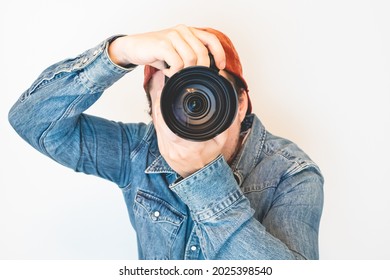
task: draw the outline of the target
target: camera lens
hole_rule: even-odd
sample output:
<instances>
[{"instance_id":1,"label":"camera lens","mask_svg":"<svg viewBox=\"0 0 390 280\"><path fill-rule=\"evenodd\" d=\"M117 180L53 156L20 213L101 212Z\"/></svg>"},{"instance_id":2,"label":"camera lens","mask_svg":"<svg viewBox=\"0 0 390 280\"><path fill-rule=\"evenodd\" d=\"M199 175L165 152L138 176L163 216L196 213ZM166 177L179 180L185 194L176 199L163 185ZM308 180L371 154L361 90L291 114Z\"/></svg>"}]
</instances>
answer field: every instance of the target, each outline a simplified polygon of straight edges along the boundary
<instances>
[{"instance_id":1,"label":"camera lens","mask_svg":"<svg viewBox=\"0 0 390 280\"><path fill-rule=\"evenodd\" d=\"M170 130L182 138L194 141L205 141L213 138L228 128L234 119L237 111L237 95L231 83L216 71L211 68L200 66L185 68L177 73L167 80L162 92L161 99L161 109L162 115L166 123Z\"/></svg>"}]
</instances>

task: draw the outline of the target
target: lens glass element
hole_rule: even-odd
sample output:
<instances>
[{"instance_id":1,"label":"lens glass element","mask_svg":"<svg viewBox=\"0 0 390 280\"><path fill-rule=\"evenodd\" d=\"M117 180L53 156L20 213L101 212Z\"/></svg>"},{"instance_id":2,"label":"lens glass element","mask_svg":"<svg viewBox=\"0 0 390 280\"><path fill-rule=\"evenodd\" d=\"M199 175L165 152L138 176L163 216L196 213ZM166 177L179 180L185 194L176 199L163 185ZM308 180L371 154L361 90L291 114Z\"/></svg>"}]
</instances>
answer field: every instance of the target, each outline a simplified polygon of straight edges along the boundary
<instances>
[{"instance_id":1,"label":"lens glass element","mask_svg":"<svg viewBox=\"0 0 390 280\"><path fill-rule=\"evenodd\" d=\"M185 100L185 108L187 113L192 115L196 116L204 112L206 107L206 104L207 100L205 100L204 96L200 94L195 93L195 94L189 97Z\"/></svg>"}]
</instances>

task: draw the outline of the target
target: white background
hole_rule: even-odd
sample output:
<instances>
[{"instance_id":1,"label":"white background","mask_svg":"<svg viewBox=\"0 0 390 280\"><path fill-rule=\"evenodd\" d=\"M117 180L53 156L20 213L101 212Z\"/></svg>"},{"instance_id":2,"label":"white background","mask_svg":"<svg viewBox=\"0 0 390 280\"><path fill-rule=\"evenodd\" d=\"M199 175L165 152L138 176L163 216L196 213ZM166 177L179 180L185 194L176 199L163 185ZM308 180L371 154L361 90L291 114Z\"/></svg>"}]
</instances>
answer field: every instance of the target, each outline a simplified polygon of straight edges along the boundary
<instances>
[{"instance_id":1,"label":"white background","mask_svg":"<svg viewBox=\"0 0 390 280\"><path fill-rule=\"evenodd\" d=\"M364 0L292 1L283 0L271 1L212 1L208 0L184 1L130 1L126 0L96 1L69 0L65 1L36 0L24 1L1 1L0 68L1 90L0 117L0 259L137 259L135 236L128 220L126 208L120 190L113 184L98 178L76 173L61 166L32 149L11 128L7 120L8 109L31 84L44 68L62 59L76 55L114 34L129 34L163 29L180 23L195 26L210 26L221 30L230 36L240 54L254 109L267 128L273 133L293 140L318 163L325 177L325 202L320 231L320 259L390 259L390 186L389 182L390 90L390 15L389 1ZM115 84L88 112L108 118L128 122L149 121L146 100L142 87L143 68L139 68Z\"/></svg>"}]
</instances>

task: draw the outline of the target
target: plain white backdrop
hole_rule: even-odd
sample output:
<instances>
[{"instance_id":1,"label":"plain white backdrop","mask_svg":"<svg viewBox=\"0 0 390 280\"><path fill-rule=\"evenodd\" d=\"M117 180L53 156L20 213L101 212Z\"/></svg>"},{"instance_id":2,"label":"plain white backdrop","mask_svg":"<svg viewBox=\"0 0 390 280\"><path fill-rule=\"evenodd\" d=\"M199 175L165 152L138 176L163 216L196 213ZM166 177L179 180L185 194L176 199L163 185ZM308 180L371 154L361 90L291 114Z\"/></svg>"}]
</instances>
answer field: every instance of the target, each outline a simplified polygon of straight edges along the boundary
<instances>
[{"instance_id":1,"label":"plain white backdrop","mask_svg":"<svg viewBox=\"0 0 390 280\"><path fill-rule=\"evenodd\" d=\"M75 56L113 34L129 34L163 29L181 23L193 26L210 26L221 30L230 36L240 54L254 109L266 127L273 133L293 140L318 163L325 177L325 202L320 231L320 259L390 259L390 186L389 182L390 134L390 1L365 0L291 1L286 0L222 1L197 0L133 1L124 0L98 1L84 1L15 0L0 2L1 99L0 104L0 259L137 259L135 236L130 224L120 190L114 184L101 179L76 173L57 164L31 148L12 130L7 120L8 110L45 67L65 58ZM146 99L142 87L143 68L138 68L110 88L88 112L114 120L129 122L149 122Z\"/></svg>"}]
</instances>

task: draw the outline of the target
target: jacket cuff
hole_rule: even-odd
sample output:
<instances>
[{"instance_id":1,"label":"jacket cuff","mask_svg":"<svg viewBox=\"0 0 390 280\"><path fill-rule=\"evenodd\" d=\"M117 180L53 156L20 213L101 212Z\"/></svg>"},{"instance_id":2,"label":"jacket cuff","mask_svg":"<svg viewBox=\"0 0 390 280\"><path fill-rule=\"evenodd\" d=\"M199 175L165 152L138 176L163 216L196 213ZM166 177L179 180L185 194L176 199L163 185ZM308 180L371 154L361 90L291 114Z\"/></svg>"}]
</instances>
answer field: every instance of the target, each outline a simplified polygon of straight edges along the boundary
<instances>
[{"instance_id":1,"label":"jacket cuff","mask_svg":"<svg viewBox=\"0 0 390 280\"><path fill-rule=\"evenodd\" d=\"M238 186L231 169L222 156L219 157L200 170L177 183L170 186L172 191L176 193L189 208L193 214L193 218L197 221L201 221L223 212L233 204L238 203L236 202L244 197Z\"/></svg>"},{"instance_id":2,"label":"jacket cuff","mask_svg":"<svg viewBox=\"0 0 390 280\"><path fill-rule=\"evenodd\" d=\"M127 68L122 67L112 62L108 55L107 49L110 42L119 37L120 36L113 36L104 41L96 47L85 52L78 57L78 65L77 65L80 70L80 79L83 84L94 91L100 91L105 90L121 78L127 73L133 70L137 65L131 65Z\"/></svg>"}]
</instances>

